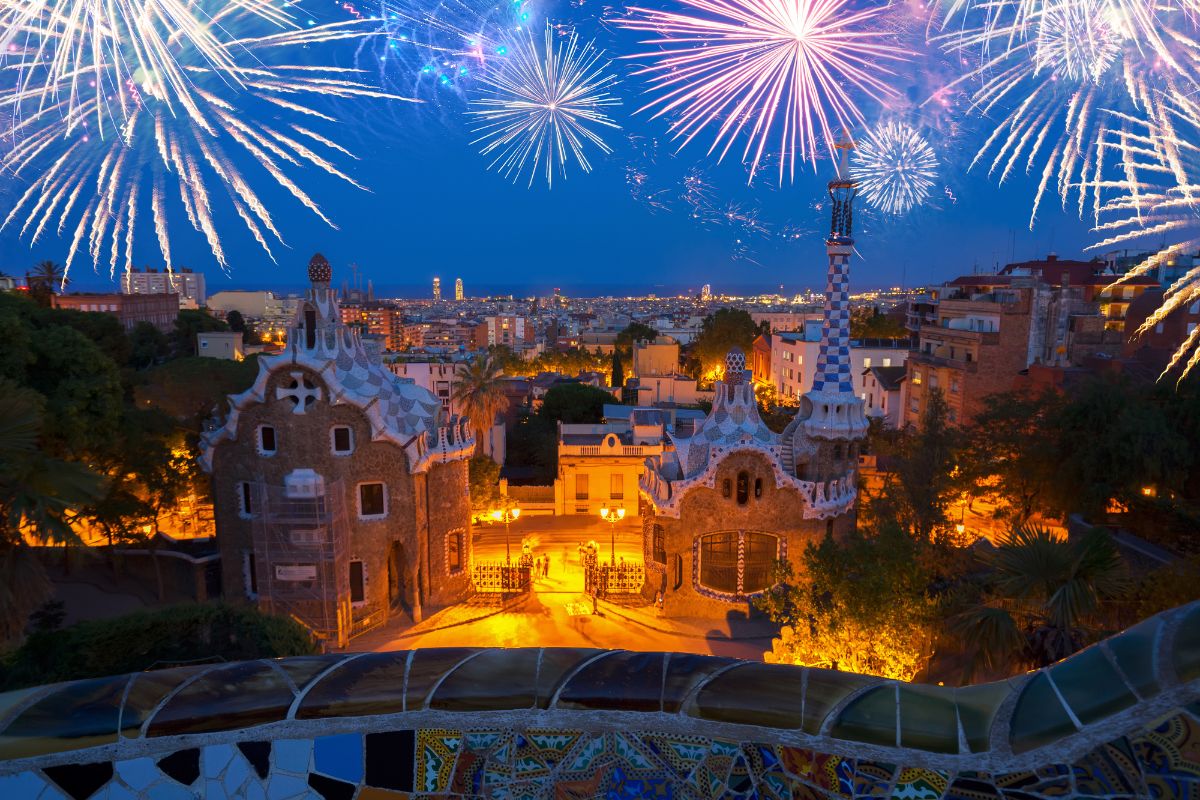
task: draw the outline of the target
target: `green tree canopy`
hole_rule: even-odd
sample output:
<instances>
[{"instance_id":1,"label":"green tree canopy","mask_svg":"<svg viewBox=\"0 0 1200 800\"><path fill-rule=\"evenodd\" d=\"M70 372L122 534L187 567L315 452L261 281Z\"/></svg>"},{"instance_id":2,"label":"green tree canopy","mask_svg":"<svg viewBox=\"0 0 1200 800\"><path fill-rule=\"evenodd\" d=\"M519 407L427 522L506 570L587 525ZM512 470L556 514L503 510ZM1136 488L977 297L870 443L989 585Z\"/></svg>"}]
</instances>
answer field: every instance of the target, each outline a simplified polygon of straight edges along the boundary
<instances>
[{"instance_id":1,"label":"green tree canopy","mask_svg":"<svg viewBox=\"0 0 1200 800\"><path fill-rule=\"evenodd\" d=\"M747 311L727 307L719 309L704 319L700 333L691 348L691 358L698 363L701 375L708 374L722 366L728 353L732 348L737 347L749 354L755 339L761 331Z\"/></svg>"},{"instance_id":2,"label":"green tree canopy","mask_svg":"<svg viewBox=\"0 0 1200 800\"><path fill-rule=\"evenodd\" d=\"M213 316L206 311L194 309L182 309L177 316L174 329L170 336L173 353L178 357L198 355L196 337L198 333L228 331L230 327L223 321Z\"/></svg>"},{"instance_id":3,"label":"green tree canopy","mask_svg":"<svg viewBox=\"0 0 1200 800\"><path fill-rule=\"evenodd\" d=\"M318 651L309 631L289 618L268 615L251 606L208 603L179 605L159 610L139 612L111 619L82 622L65 629L34 632L22 646L4 657L0 688L7 690L62 681L122 674L205 660L237 661L312 654Z\"/></svg>"},{"instance_id":4,"label":"green tree canopy","mask_svg":"<svg viewBox=\"0 0 1200 800\"><path fill-rule=\"evenodd\" d=\"M542 418L567 424L595 424L603 421L603 405L613 402L613 397L609 392L586 384L576 383L563 383L551 387L546 393L539 413Z\"/></svg>"},{"instance_id":5,"label":"green tree canopy","mask_svg":"<svg viewBox=\"0 0 1200 800\"><path fill-rule=\"evenodd\" d=\"M626 353L631 352L633 343L640 341L655 342L659 331L644 323L633 321L616 336L615 345Z\"/></svg>"},{"instance_id":6,"label":"green tree canopy","mask_svg":"<svg viewBox=\"0 0 1200 800\"><path fill-rule=\"evenodd\" d=\"M144 369L158 363L166 358L170 352L170 345L166 336L154 325L145 321L137 323L129 334L130 350L129 364L136 369Z\"/></svg>"},{"instance_id":7,"label":"green tree canopy","mask_svg":"<svg viewBox=\"0 0 1200 800\"><path fill-rule=\"evenodd\" d=\"M614 387L623 388L625 384L625 373L619 349L614 349L612 361L610 384Z\"/></svg>"},{"instance_id":8,"label":"green tree canopy","mask_svg":"<svg viewBox=\"0 0 1200 800\"><path fill-rule=\"evenodd\" d=\"M197 357L185 357L172 360L140 372L133 393L139 408L157 408L171 417L184 428L198 433L202 422L216 409L224 410L227 395L239 393L251 387L258 371L257 356L240 361Z\"/></svg>"}]
</instances>

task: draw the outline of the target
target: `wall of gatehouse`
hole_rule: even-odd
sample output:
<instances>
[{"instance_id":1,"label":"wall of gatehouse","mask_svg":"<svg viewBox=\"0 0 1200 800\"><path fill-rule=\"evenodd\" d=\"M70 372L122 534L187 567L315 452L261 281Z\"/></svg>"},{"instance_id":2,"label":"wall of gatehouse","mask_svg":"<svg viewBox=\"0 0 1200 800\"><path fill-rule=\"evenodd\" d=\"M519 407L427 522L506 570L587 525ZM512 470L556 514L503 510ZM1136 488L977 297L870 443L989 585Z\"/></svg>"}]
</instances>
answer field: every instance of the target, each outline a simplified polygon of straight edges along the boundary
<instances>
[{"instance_id":1,"label":"wall of gatehouse","mask_svg":"<svg viewBox=\"0 0 1200 800\"><path fill-rule=\"evenodd\" d=\"M819 541L828 531L838 538L854 528L854 514L845 514L825 520L804 518L806 502L799 490L791 486L776 487L775 470L768 453L742 450L724 455L715 471L712 487L698 484L688 488L679 506L679 517L656 514L653 504L643 497L643 549L648 578L642 592L647 600L653 602L662 591L665 616L723 618L731 611L749 609L749 596L762 590L761 565L746 569L749 561L761 561L761 544L771 542L747 534L765 534L774 538L776 556L796 561L808 543ZM726 566L719 572L708 567L706 557L734 563L732 582ZM739 502L739 475L745 475L745 502ZM717 553L735 546L737 553ZM720 541L706 537L724 535Z\"/></svg>"}]
</instances>

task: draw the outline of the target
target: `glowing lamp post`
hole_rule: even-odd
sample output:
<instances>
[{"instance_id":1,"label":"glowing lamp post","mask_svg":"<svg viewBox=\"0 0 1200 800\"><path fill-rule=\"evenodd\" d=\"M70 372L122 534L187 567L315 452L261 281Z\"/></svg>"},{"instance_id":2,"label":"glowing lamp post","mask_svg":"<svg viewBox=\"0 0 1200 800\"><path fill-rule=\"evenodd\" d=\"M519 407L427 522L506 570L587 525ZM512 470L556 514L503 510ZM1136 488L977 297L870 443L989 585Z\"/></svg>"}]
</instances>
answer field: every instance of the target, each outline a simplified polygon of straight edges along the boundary
<instances>
[{"instance_id":1,"label":"glowing lamp post","mask_svg":"<svg viewBox=\"0 0 1200 800\"><path fill-rule=\"evenodd\" d=\"M505 505L503 508L491 510L490 515L491 519L497 522L503 522L505 527L506 559L506 564L511 564L511 556L509 532L509 524L520 516L520 508L514 503Z\"/></svg>"},{"instance_id":2,"label":"glowing lamp post","mask_svg":"<svg viewBox=\"0 0 1200 800\"><path fill-rule=\"evenodd\" d=\"M615 524L625 516L625 508L620 508L610 509L605 506L600 509L600 516L606 521L610 523L610 530L611 552L610 560L614 567L616 563L615 554Z\"/></svg>"}]
</instances>

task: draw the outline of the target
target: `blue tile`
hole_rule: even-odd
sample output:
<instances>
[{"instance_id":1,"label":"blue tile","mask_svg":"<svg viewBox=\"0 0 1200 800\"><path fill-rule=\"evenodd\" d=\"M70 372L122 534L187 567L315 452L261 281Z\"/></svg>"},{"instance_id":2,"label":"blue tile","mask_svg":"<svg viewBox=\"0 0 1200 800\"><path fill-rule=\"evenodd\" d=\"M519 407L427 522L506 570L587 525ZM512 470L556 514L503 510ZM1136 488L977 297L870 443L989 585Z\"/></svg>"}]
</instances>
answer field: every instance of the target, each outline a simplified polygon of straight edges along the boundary
<instances>
[{"instance_id":1,"label":"blue tile","mask_svg":"<svg viewBox=\"0 0 1200 800\"><path fill-rule=\"evenodd\" d=\"M281 740L274 743L273 750L273 762L276 768L299 775L307 775L310 768L310 757L312 746L312 740Z\"/></svg>"},{"instance_id":2,"label":"blue tile","mask_svg":"<svg viewBox=\"0 0 1200 800\"><path fill-rule=\"evenodd\" d=\"M46 782L41 778L32 772L24 772L7 776L0 776L0 797L10 797L14 798L27 797L35 797L40 790L46 786Z\"/></svg>"},{"instance_id":3,"label":"blue tile","mask_svg":"<svg viewBox=\"0 0 1200 800\"><path fill-rule=\"evenodd\" d=\"M274 774L269 780L267 788L267 797L271 800L287 800L294 797L307 795L309 790L307 780L290 775Z\"/></svg>"},{"instance_id":4,"label":"blue tile","mask_svg":"<svg viewBox=\"0 0 1200 800\"><path fill-rule=\"evenodd\" d=\"M346 734L317 738L314 743L314 760L316 772L354 784L361 783L364 775L363 742L361 734Z\"/></svg>"},{"instance_id":5,"label":"blue tile","mask_svg":"<svg viewBox=\"0 0 1200 800\"><path fill-rule=\"evenodd\" d=\"M152 758L139 758L131 760L116 762L115 767L116 773L124 783L137 792L143 791L151 784L162 777Z\"/></svg>"},{"instance_id":6,"label":"blue tile","mask_svg":"<svg viewBox=\"0 0 1200 800\"><path fill-rule=\"evenodd\" d=\"M204 747L201 754L201 775L206 778L219 778L228 763L235 753L232 745L223 744Z\"/></svg>"},{"instance_id":7,"label":"blue tile","mask_svg":"<svg viewBox=\"0 0 1200 800\"><path fill-rule=\"evenodd\" d=\"M226 769L223 781L224 790L230 796L240 796L244 785L253 772L249 764L240 754L232 759Z\"/></svg>"}]
</instances>

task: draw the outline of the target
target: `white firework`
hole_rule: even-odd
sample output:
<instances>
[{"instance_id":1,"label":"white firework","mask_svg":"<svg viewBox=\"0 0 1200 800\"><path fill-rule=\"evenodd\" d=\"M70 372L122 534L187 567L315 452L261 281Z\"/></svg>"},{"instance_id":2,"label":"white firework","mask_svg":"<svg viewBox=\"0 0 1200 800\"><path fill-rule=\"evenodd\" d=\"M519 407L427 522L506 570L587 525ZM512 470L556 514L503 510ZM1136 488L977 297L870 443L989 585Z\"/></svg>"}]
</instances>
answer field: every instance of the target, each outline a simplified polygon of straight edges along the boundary
<instances>
[{"instance_id":1,"label":"white firework","mask_svg":"<svg viewBox=\"0 0 1200 800\"><path fill-rule=\"evenodd\" d=\"M869 132L856 146L851 159L850 175L859 181L859 190L871 206L891 215L901 215L927 200L937 180L939 164L935 151L925 138L913 127L903 122L891 121Z\"/></svg>"},{"instance_id":2,"label":"white firework","mask_svg":"<svg viewBox=\"0 0 1200 800\"><path fill-rule=\"evenodd\" d=\"M609 63L591 41L582 46L574 30L555 46L553 40L554 28L546 22L544 44L540 49L528 31L514 43L505 59L493 60L480 79L482 96L470 102L477 122L473 144L482 144L481 153L492 158L489 166L515 182L527 171L529 187L540 170L550 188L556 172L565 178L568 161L573 159L585 173L592 170L585 148L588 143L606 154L612 152L596 128L620 129L605 111L621 103L612 91L618 80L607 70Z\"/></svg>"}]
</instances>

